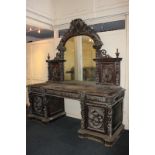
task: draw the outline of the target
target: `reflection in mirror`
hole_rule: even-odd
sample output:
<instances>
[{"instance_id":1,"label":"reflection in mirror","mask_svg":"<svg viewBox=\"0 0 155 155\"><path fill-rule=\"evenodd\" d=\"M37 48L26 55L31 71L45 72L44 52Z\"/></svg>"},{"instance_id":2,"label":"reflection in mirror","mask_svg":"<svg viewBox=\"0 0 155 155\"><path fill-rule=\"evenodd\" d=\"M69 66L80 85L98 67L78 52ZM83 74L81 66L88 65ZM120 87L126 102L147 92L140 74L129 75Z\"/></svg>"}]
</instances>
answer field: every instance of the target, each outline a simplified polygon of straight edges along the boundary
<instances>
[{"instance_id":1,"label":"reflection in mirror","mask_svg":"<svg viewBox=\"0 0 155 155\"><path fill-rule=\"evenodd\" d=\"M66 61L64 65L64 76L65 80L71 80L88 81L95 81L95 77L96 67L95 61L92 60L96 57L96 51L93 47L93 41L90 37L84 36L75 36L77 37L73 37L68 40L65 45L66 49L65 53L64 54L64 58Z\"/></svg>"}]
</instances>

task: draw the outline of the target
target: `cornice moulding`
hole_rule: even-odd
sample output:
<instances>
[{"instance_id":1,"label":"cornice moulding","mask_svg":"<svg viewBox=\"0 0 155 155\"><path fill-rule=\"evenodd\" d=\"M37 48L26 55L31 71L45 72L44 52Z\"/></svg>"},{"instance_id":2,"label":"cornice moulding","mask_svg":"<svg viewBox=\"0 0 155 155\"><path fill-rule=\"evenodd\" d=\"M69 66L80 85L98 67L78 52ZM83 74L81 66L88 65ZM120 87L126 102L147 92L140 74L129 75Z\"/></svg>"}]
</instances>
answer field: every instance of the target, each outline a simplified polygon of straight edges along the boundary
<instances>
[{"instance_id":1,"label":"cornice moulding","mask_svg":"<svg viewBox=\"0 0 155 155\"><path fill-rule=\"evenodd\" d=\"M33 23L36 24L32 26L34 26L43 27L41 28L46 28L48 27L49 29L53 29L53 19L47 15L43 13L41 13L35 10L33 10L29 8L26 9L26 14L27 24Z\"/></svg>"},{"instance_id":2,"label":"cornice moulding","mask_svg":"<svg viewBox=\"0 0 155 155\"><path fill-rule=\"evenodd\" d=\"M122 3L109 7L104 7L106 8L101 7L101 9L97 9L97 10L96 12L96 8L94 12L92 12L88 11L90 12L83 11L81 14L81 12L77 14L66 16L68 17L54 19L54 27L62 27L66 28L66 26L68 26L71 20L75 19L76 18L81 18L87 22L88 20L88 23L93 23L90 21L94 21L100 18L101 19L103 20L102 23L105 19L118 16L122 16L128 14L128 3L124 2L126 3L120 4Z\"/></svg>"}]
</instances>

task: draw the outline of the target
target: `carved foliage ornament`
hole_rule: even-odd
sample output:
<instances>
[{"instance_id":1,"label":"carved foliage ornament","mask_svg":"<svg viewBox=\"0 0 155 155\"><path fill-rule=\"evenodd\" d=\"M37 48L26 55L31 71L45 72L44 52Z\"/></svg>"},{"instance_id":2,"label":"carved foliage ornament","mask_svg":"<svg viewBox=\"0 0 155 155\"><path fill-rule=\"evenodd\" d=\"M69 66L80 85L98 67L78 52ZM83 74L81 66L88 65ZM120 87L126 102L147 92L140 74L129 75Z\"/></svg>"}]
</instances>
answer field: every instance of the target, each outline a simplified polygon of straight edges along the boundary
<instances>
[{"instance_id":1,"label":"carved foliage ornament","mask_svg":"<svg viewBox=\"0 0 155 155\"><path fill-rule=\"evenodd\" d=\"M41 113L43 110L43 105L42 107L43 102L42 104L42 98L38 96L35 96L33 102L34 106L33 104L34 108L34 109L37 113Z\"/></svg>"},{"instance_id":2,"label":"carved foliage ornament","mask_svg":"<svg viewBox=\"0 0 155 155\"><path fill-rule=\"evenodd\" d=\"M90 127L95 129L99 129L103 126L104 122L104 109L99 108L95 107L90 107L89 109L88 118L88 122Z\"/></svg>"},{"instance_id":3,"label":"carved foliage ornament","mask_svg":"<svg viewBox=\"0 0 155 155\"><path fill-rule=\"evenodd\" d=\"M70 24L70 28L68 30L64 35L59 44L57 48L60 51L64 51L66 50L65 45L66 41L70 38L74 36L83 35L85 35L91 37L94 42L93 48L94 47L95 49L99 49L101 48L103 44L100 38L96 32L81 19L74 19L76 20L72 20Z\"/></svg>"},{"instance_id":4,"label":"carved foliage ornament","mask_svg":"<svg viewBox=\"0 0 155 155\"><path fill-rule=\"evenodd\" d=\"M102 73L102 82L105 83L112 83L113 73L114 75L114 70L112 65L107 65L101 69L103 70Z\"/></svg>"},{"instance_id":5,"label":"carved foliage ornament","mask_svg":"<svg viewBox=\"0 0 155 155\"><path fill-rule=\"evenodd\" d=\"M68 39L70 39L70 38L75 36L84 35L88 36L93 40L94 44L93 46L96 50L96 54L97 58L110 58L110 56L108 55L106 50L105 49L101 49L101 48L103 44L99 36L95 31L94 29L89 26L81 19L74 19L76 20L72 20L70 24L70 27L64 35L60 41L59 45L57 46L58 52L59 50L58 54L57 54L55 59L64 59L64 51L66 50L65 45ZM119 54L117 48L117 52L116 55L118 59Z\"/></svg>"}]
</instances>

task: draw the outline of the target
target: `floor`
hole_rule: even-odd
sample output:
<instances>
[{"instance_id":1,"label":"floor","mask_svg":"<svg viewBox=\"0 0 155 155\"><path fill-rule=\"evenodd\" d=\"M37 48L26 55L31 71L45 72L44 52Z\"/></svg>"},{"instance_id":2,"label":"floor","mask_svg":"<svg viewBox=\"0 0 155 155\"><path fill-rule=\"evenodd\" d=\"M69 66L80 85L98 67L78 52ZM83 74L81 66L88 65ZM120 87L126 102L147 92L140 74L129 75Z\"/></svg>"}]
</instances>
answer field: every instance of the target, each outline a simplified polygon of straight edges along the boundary
<instances>
[{"instance_id":1,"label":"floor","mask_svg":"<svg viewBox=\"0 0 155 155\"><path fill-rule=\"evenodd\" d=\"M114 144L112 148L107 148L101 143L86 139L80 139L77 132L80 127L80 120L74 118L68 117L63 117L56 120L46 124L39 122L41 121L31 119L27 119L26 130L26 139L27 137L26 145L27 143L26 150L26 155L128 155L129 153L129 132L125 129L118 141Z\"/></svg>"}]
</instances>

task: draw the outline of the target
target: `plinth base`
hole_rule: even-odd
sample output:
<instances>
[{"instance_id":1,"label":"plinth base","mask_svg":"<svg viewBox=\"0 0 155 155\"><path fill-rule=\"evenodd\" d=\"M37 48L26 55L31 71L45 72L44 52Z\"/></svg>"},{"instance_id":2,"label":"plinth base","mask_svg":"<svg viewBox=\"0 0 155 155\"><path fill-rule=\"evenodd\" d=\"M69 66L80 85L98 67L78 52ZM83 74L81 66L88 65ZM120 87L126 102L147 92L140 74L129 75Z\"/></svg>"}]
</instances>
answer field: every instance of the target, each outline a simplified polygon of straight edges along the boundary
<instances>
[{"instance_id":1,"label":"plinth base","mask_svg":"<svg viewBox=\"0 0 155 155\"><path fill-rule=\"evenodd\" d=\"M29 119L30 118L34 118L40 120L45 123L49 122L50 121L58 118L66 115L66 113L64 112L59 113L57 114L46 118L46 117L39 116L34 114L31 114L31 113L27 115Z\"/></svg>"},{"instance_id":2,"label":"plinth base","mask_svg":"<svg viewBox=\"0 0 155 155\"><path fill-rule=\"evenodd\" d=\"M110 136L97 132L85 129L81 129L78 131L80 139L81 138L86 138L94 140L99 142L104 143L105 146L108 147L112 147L112 146L117 140L120 136L120 135L124 128L124 125L121 125L114 133L112 136Z\"/></svg>"}]
</instances>

